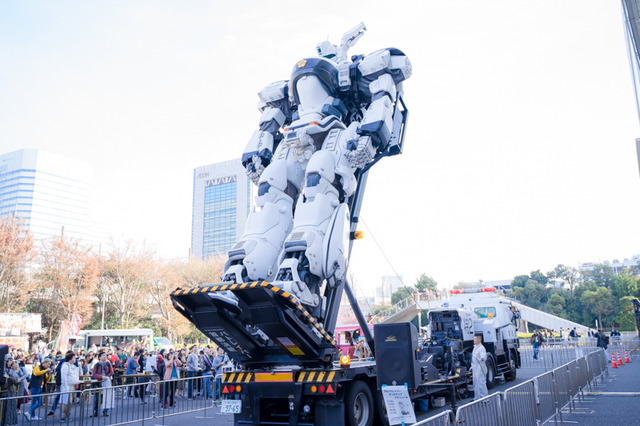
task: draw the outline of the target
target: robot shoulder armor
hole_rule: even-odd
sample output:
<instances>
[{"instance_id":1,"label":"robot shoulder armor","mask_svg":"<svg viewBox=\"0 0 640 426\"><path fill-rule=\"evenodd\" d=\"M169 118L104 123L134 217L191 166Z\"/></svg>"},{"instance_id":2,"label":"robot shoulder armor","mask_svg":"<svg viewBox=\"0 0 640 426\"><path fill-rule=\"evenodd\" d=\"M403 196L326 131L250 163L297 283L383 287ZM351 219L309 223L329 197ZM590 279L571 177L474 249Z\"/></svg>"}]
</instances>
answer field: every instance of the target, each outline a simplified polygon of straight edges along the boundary
<instances>
[{"instance_id":1,"label":"robot shoulder armor","mask_svg":"<svg viewBox=\"0 0 640 426\"><path fill-rule=\"evenodd\" d=\"M389 67L391 56L389 49L383 49L372 53L362 58L358 65L358 69L363 76L367 76L376 73L385 69Z\"/></svg>"},{"instance_id":2,"label":"robot shoulder armor","mask_svg":"<svg viewBox=\"0 0 640 426\"><path fill-rule=\"evenodd\" d=\"M277 81L267 86L258 93L261 103L274 102L283 99L287 96L288 88L288 81Z\"/></svg>"},{"instance_id":3,"label":"robot shoulder armor","mask_svg":"<svg viewBox=\"0 0 640 426\"><path fill-rule=\"evenodd\" d=\"M370 76L386 72L392 75L396 84L409 78L412 73L411 63L405 54L397 48L387 48L375 52L362 58L358 64L358 69L363 76Z\"/></svg>"}]
</instances>

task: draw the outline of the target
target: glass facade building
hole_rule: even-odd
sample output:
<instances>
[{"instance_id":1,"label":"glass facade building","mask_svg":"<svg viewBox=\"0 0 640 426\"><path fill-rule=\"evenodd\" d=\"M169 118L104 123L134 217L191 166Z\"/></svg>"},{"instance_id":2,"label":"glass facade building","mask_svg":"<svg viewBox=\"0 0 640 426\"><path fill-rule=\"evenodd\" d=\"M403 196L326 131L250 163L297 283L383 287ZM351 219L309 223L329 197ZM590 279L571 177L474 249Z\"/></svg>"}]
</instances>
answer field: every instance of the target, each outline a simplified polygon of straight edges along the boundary
<instances>
[{"instance_id":1,"label":"glass facade building","mask_svg":"<svg viewBox=\"0 0 640 426\"><path fill-rule=\"evenodd\" d=\"M224 255L242 235L252 203L252 185L239 159L195 168L194 172L193 189L193 205L191 251L193 256L204 259L212 255Z\"/></svg>"},{"instance_id":2,"label":"glass facade building","mask_svg":"<svg viewBox=\"0 0 640 426\"><path fill-rule=\"evenodd\" d=\"M63 234L80 240L92 246L106 240L104 230L91 219L91 204L93 171L91 165L58 155L34 149L23 149L0 155L0 219L14 214L24 219L24 227L29 230L36 239L45 239Z\"/></svg>"}]
</instances>

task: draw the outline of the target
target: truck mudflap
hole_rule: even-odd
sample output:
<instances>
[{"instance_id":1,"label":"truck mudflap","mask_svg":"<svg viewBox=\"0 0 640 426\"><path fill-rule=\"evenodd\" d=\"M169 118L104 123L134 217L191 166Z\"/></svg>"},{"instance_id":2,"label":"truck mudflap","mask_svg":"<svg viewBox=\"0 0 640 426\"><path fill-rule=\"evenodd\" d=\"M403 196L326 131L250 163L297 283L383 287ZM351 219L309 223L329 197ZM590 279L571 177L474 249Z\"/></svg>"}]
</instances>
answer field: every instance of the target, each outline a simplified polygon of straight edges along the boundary
<instances>
[{"instance_id":1,"label":"truck mudflap","mask_svg":"<svg viewBox=\"0 0 640 426\"><path fill-rule=\"evenodd\" d=\"M257 281L243 284L218 284L189 289L177 289L170 294L174 307L208 337L221 347L236 361L248 366L255 364L262 366L290 362L301 364L318 364L330 362L337 342L295 297L270 283Z\"/></svg>"}]
</instances>

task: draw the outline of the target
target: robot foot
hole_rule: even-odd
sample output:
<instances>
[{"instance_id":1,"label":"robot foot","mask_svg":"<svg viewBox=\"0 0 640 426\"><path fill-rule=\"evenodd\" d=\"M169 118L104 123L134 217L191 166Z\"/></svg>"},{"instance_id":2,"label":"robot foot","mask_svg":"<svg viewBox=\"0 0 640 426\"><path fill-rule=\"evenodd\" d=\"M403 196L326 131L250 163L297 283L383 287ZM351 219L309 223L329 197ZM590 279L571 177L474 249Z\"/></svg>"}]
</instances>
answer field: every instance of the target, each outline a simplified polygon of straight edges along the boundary
<instances>
[{"instance_id":1,"label":"robot foot","mask_svg":"<svg viewBox=\"0 0 640 426\"><path fill-rule=\"evenodd\" d=\"M275 286L291 294L303 305L308 308L314 309L319 305L320 299L318 295L311 292L309 288L305 282L296 280L281 281L278 280L271 283Z\"/></svg>"},{"instance_id":2,"label":"robot foot","mask_svg":"<svg viewBox=\"0 0 640 426\"><path fill-rule=\"evenodd\" d=\"M247 272L245 267L240 261L240 263L230 265L230 266L226 267L223 276L223 282L230 282L239 284L250 281L247 276Z\"/></svg>"}]
</instances>

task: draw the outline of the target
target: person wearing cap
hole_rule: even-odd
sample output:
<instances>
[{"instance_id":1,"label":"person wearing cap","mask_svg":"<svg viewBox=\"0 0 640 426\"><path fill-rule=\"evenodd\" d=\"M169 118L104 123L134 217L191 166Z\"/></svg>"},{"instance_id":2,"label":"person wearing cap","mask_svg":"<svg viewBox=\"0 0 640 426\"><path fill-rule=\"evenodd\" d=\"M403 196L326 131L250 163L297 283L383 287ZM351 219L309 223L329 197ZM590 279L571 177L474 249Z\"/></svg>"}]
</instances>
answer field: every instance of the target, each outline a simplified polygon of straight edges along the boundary
<instances>
[{"instance_id":1,"label":"person wearing cap","mask_svg":"<svg viewBox=\"0 0 640 426\"><path fill-rule=\"evenodd\" d=\"M52 371L51 369L52 361L50 358L45 358L42 362L42 364L33 368L32 376L29 385L30 392L32 396L32 402L29 410L23 414L28 421L34 420L39 422L40 418L35 415L35 411L42 403L42 397L37 395L41 395L43 390L43 385L47 378L47 375L51 375Z\"/></svg>"},{"instance_id":2,"label":"person wearing cap","mask_svg":"<svg viewBox=\"0 0 640 426\"><path fill-rule=\"evenodd\" d=\"M488 391L486 383L487 368L486 364L487 356L486 350L482 344L483 338L483 334L474 334L474 346L472 354L472 368L473 376L474 396L474 400L480 399L488 395Z\"/></svg>"}]
</instances>

